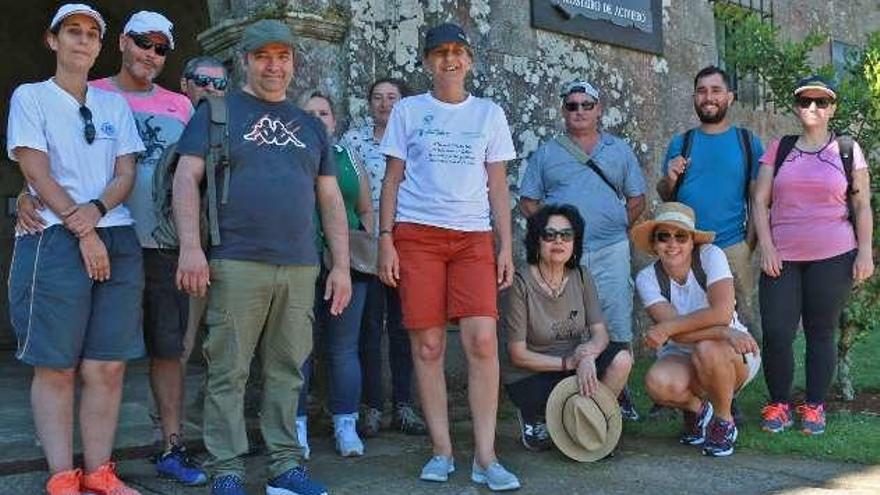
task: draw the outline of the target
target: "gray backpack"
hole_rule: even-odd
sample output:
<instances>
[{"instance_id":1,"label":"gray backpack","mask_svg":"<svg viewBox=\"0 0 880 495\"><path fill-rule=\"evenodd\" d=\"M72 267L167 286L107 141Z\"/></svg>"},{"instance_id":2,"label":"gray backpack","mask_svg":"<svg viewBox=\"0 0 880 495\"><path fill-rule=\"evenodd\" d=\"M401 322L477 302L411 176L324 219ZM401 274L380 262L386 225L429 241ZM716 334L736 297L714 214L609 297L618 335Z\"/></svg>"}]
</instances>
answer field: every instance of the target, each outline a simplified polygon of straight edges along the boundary
<instances>
[{"instance_id":1,"label":"gray backpack","mask_svg":"<svg viewBox=\"0 0 880 495\"><path fill-rule=\"evenodd\" d=\"M217 209L218 188L216 171L219 169L224 171L224 184L221 203L226 204L228 197L229 173L229 140L227 128L227 105L224 97L205 96L210 109L209 150L205 160L205 177L200 187L201 197L200 220L200 235L203 246L215 246L220 244L220 236ZM174 176L180 156L177 152L177 142L166 147L156 167L153 177L153 206L158 224L151 234L161 248L174 249L179 248L179 240L174 220L172 198Z\"/></svg>"}]
</instances>

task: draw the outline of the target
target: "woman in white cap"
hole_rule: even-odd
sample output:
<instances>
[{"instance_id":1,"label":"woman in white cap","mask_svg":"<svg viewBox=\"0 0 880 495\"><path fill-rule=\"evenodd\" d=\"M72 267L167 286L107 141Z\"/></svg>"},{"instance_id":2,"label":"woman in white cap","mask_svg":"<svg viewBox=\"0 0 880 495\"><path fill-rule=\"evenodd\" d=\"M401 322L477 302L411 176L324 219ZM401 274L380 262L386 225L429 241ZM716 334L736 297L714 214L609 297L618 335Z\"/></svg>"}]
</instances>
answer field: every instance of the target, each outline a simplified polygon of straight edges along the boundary
<instances>
[{"instance_id":1,"label":"woman in white cap","mask_svg":"<svg viewBox=\"0 0 880 495\"><path fill-rule=\"evenodd\" d=\"M837 107L837 94L833 83L819 76L810 76L799 81L794 94L794 110L802 128L801 135L787 136L771 143L762 158L753 201L753 213L762 256L762 272L759 291L763 332L764 375L771 399L762 411L764 430L775 434L795 424L790 403L794 369L793 344L798 326L802 322L806 343L806 401L797 407L801 431L808 435L823 434L826 422L824 402L836 368L836 343L834 335L851 288L873 275L871 194L868 168L862 148L848 136L836 136L828 127Z\"/></svg>"},{"instance_id":2,"label":"woman in white cap","mask_svg":"<svg viewBox=\"0 0 880 495\"><path fill-rule=\"evenodd\" d=\"M505 162L516 157L505 113L496 103L470 95L465 84L474 62L472 48L464 31L456 24L442 24L429 29L425 37L423 64L433 80L431 92L406 98L394 105L380 149L388 157L380 202L380 280L400 291L404 327L409 331L420 399L433 446L433 455L420 473L421 480L445 482L454 470L453 451L449 430L444 363L448 322L457 323L468 364L468 396L473 419L475 443L471 480L497 491L519 489L519 480L498 462L494 449L499 383L496 326L498 289L509 286L513 276L510 206Z\"/></svg>"},{"instance_id":3,"label":"woman in white cap","mask_svg":"<svg viewBox=\"0 0 880 495\"><path fill-rule=\"evenodd\" d=\"M760 364L758 345L738 318L735 309L733 277L725 253L712 243L715 233L697 230L695 215L691 208L681 203L669 202L658 206L654 219L640 223L631 230L630 236L636 248L660 259L638 272L636 286L644 306L653 321L645 336L646 344L657 352L657 359L645 376L647 392L657 404L682 410L684 422L683 432L679 440L682 444L701 445L704 455L719 457L732 455L738 432L730 409L734 395L756 375Z\"/></svg>"},{"instance_id":4,"label":"woman in white cap","mask_svg":"<svg viewBox=\"0 0 880 495\"><path fill-rule=\"evenodd\" d=\"M67 4L58 9L44 38L56 57L56 72L50 80L18 86L11 99L8 132L9 157L19 162L31 193L46 206L39 212L46 227L37 233L22 232L17 236L9 283L10 315L18 340L17 358L34 367L31 395L35 426L51 473L45 489L49 495L78 495L82 492L121 495L138 495L118 479L110 459L119 412L126 361L145 354L141 328L141 295L144 283L141 250L132 226L133 220L123 202L131 191L135 174L135 154L144 149L129 107L122 97L87 85L88 74L98 56L107 26L99 13L85 4ZM75 386L78 376L81 382L79 420L83 452L83 470L73 468L73 428Z\"/></svg>"}]
</instances>

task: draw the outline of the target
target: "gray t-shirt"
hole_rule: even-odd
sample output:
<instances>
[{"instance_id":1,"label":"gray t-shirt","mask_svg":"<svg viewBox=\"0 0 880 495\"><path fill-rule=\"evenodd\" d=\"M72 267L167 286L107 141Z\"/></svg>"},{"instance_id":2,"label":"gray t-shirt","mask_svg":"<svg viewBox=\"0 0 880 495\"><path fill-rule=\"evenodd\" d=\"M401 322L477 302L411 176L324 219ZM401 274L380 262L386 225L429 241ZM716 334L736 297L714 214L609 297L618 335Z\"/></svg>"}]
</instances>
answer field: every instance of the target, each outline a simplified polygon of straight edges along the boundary
<instances>
[{"instance_id":1,"label":"gray t-shirt","mask_svg":"<svg viewBox=\"0 0 880 495\"><path fill-rule=\"evenodd\" d=\"M594 251L627 239L628 218L625 203L596 173L578 161L554 139L550 139L538 148L529 158L520 189L520 196L541 201L546 204L570 204L576 207L586 222L584 250ZM629 144L617 137L603 132L590 157L621 194L628 198L645 194L645 181L637 159Z\"/></svg>"},{"instance_id":2,"label":"gray t-shirt","mask_svg":"<svg viewBox=\"0 0 880 495\"><path fill-rule=\"evenodd\" d=\"M560 357L569 354L580 344L589 340L590 336L589 326L604 322L595 286L589 274L583 269L567 270L568 281L559 297L553 297L540 287L528 265L517 271L511 288L503 294L501 317L502 339L504 343L503 376L504 383L512 383L537 373L512 365L506 347L507 342L525 341L529 350L540 353Z\"/></svg>"},{"instance_id":3,"label":"gray t-shirt","mask_svg":"<svg viewBox=\"0 0 880 495\"><path fill-rule=\"evenodd\" d=\"M317 265L319 260L315 242L316 180L318 176L335 176L336 168L330 149L330 144L323 124L288 101L268 103L242 91L234 91L227 96L229 145L231 171L227 204L218 204L221 245L211 247L210 258L257 261L281 265ZM209 144L209 106L203 102L184 131L177 147L181 155L206 156ZM222 185L222 171L218 170L218 184Z\"/></svg>"}]
</instances>

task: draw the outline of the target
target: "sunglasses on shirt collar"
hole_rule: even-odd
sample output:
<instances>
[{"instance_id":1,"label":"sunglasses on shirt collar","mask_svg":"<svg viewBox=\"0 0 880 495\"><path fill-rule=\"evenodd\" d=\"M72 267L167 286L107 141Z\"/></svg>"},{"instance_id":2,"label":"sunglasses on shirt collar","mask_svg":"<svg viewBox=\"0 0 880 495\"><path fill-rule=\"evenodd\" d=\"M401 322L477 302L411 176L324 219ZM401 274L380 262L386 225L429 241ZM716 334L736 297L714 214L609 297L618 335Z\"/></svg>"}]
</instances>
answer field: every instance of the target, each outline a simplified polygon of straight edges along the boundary
<instances>
[{"instance_id":1,"label":"sunglasses on shirt collar","mask_svg":"<svg viewBox=\"0 0 880 495\"><path fill-rule=\"evenodd\" d=\"M137 47L144 50L148 50L152 49L157 56L164 57L171 51L170 45L163 43L158 43L151 40L148 36L140 34L129 33L128 35Z\"/></svg>"},{"instance_id":2,"label":"sunglasses on shirt collar","mask_svg":"<svg viewBox=\"0 0 880 495\"><path fill-rule=\"evenodd\" d=\"M96 130L95 126L93 122L93 116L91 110L86 106L82 105L79 109L80 116L84 122L84 137L87 143L91 144L95 141L96 137Z\"/></svg>"}]
</instances>

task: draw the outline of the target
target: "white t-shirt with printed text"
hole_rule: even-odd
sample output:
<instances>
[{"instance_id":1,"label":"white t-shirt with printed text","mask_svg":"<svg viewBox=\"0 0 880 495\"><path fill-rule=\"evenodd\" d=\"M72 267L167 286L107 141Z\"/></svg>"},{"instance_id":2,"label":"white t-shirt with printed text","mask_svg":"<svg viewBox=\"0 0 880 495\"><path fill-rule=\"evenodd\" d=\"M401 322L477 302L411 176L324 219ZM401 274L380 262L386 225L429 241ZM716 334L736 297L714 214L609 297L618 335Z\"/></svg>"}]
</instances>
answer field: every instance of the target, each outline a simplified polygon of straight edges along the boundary
<instances>
[{"instance_id":1,"label":"white t-shirt with printed text","mask_svg":"<svg viewBox=\"0 0 880 495\"><path fill-rule=\"evenodd\" d=\"M688 273L687 280L683 285L676 282L674 278L670 278L670 295L671 301L667 301L661 293L653 263L640 270L636 278L636 287L645 308L661 302L670 302L680 316L710 307L707 295L697 280L692 269ZM705 244L700 246L700 261L706 276L706 284L707 288L717 281L733 278L725 253L718 247L712 244ZM670 341L660 350L661 354L671 348L676 348L688 354L693 348L693 344L681 344ZM740 322L735 310L729 326L739 331L748 332L747 328Z\"/></svg>"},{"instance_id":2,"label":"white t-shirt with printed text","mask_svg":"<svg viewBox=\"0 0 880 495\"><path fill-rule=\"evenodd\" d=\"M381 153L406 161L404 179L400 184L397 204L396 221L422 224L462 231L491 231L486 163L514 160L516 153L504 111L492 101L470 95L461 103L453 104L440 101L428 93L402 99L394 106L381 145Z\"/></svg>"},{"instance_id":3,"label":"white t-shirt with printed text","mask_svg":"<svg viewBox=\"0 0 880 495\"><path fill-rule=\"evenodd\" d=\"M84 136L85 122L80 113L80 105L75 98L51 80L20 85L14 92L10 104L7 150L10 158L17 161L16 148L29 148L47 153L49 160L50 175L70 196L76 203L85 203L100 196L114 177L116 157L142 151L144 147L138 133L132 113L127 103L121 96L96 88L88 88L85 105L91 112L97 136L92 144L88 144ZM122 203L109 211L98 223L98 227L130 225L134 222L128 209ZM48 226L63 223L61 219L48 207L38 211ZM37 192L30 188L32 195Z\"/></svg>"}]
</instances>

